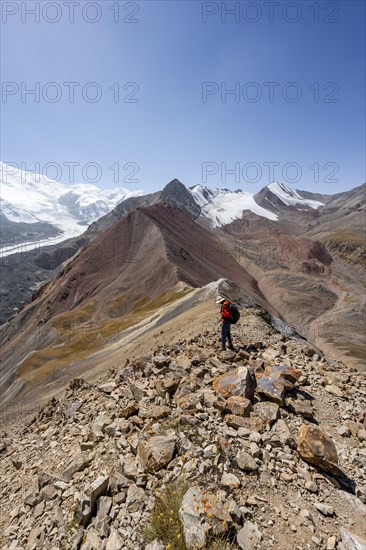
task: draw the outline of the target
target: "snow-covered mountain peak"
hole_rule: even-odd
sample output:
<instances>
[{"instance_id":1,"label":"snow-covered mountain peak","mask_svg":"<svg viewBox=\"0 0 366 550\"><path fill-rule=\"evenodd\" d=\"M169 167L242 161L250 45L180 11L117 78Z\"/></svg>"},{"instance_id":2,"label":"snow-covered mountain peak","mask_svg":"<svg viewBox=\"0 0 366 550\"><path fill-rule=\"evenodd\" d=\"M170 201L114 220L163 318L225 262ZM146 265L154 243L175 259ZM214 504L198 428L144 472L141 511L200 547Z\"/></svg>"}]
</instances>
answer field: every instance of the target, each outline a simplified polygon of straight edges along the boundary
<instances>
[{"instance_id":1,"label":"snow-covered mountain peak","mask_svg":"<svg viewBox=\"0 0 366 550\"><path fill-rule=\"evenodd\" d=\"M252 193L246 192L239 189L235 191L227 189L209 188L200 184L190 188L190 190L196 202L201 208L202 214L208 218L214 227L221 226L230 223L237 218L241 218L243 210L249 210L258 215L271 220L277 220L278 216L262 207L257 204Z\"/></svg>"},{"instance_id":2,"label":"snow-covered mountain peak","mask_svg":"<svg viewBox=\"0 0 366 550\"><path fill-rule=\"evenodd\" d=\"M325 204L321 202L309 199L307 199L301 195L299 191L293 189L281 183L275 182L271 182L267 187L270 191L280 199L284 204L288 206L295 205L299 207L303 206L304 208L308 207L316 209Z\"/></svg>"}]
</instances>

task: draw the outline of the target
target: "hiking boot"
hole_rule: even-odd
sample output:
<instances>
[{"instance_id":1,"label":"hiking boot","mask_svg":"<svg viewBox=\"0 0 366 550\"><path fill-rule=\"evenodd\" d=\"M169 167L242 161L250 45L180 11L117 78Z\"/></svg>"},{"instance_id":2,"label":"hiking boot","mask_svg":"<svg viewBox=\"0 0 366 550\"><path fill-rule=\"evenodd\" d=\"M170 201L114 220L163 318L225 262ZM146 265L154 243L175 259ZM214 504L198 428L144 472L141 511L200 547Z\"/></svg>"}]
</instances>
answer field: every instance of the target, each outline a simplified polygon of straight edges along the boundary
<instances>
[{"instance_id":1,"label":"hiking boot","mask_svg":"<svg viewBox=\"0 0 366 550\"><path fill-rule=\"evenodd\" d=\"M226 351L226 347L227 346L223 345L222 344L221 351Z\"/></svg>"}]
</instances>

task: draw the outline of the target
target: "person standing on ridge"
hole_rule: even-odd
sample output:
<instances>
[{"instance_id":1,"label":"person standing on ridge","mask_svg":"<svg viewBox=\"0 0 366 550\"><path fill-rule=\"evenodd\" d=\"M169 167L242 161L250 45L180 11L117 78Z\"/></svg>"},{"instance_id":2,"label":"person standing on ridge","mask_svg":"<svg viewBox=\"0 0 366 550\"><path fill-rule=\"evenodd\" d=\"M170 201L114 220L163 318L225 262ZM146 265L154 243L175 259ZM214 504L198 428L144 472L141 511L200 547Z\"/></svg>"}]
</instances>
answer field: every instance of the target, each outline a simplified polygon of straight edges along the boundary
<instances>
[{"instance_id":1,"label":"person standing on ridge","mask_svg":"<svg viewBox=\"0 0 366 550\"><path fill-rule=\"evenodd\" d=\"M231 324L231 313L230 309L231 301L221 296L217 296L216 304L220 304L221 308L220 312L221 314L221 323L222 321L221 329L221 333L222 351L226 351L226 340L228 340L228 345L230 350L235 351L232 342L231 334L230 330Z\"/></svg>"}]
</instances>

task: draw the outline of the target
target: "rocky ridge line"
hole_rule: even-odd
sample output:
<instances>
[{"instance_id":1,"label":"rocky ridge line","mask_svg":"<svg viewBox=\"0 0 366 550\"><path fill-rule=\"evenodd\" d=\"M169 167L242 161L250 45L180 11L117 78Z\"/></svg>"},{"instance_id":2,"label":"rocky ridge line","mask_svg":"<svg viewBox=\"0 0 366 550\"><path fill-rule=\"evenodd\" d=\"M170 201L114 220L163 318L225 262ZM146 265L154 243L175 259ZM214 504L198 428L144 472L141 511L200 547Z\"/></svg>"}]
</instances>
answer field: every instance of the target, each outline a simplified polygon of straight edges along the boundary
<instances>
[{"instance_id":1,"label":"rocky ridge line","mask_svg":"<svg viewBox=\"0 0 366 550\"><path fill-rule=\"evenodd\" d=\"M365 388L361 374L340 364L329 364L303 341L289 338L273 329L255 309L245 312L242 334L246 342L236 334L237 352L220 352L216 327L209 323L206 332L190 340L183 340L156 349L151 356L137 358L120 370L112 369L95 385L76 378L60 400L52 399L26 426L10 425L0 436L2 549L129 550L179 550L175 546L157 539L151 542L145 538L157 498L174 481L187 483L179 513L183 536L181 549L210 548L212 537L227 537L220 548L299 550L322 549L360 550L365 547L364 521L366 508Z\"/></svg>"}]
</instances>

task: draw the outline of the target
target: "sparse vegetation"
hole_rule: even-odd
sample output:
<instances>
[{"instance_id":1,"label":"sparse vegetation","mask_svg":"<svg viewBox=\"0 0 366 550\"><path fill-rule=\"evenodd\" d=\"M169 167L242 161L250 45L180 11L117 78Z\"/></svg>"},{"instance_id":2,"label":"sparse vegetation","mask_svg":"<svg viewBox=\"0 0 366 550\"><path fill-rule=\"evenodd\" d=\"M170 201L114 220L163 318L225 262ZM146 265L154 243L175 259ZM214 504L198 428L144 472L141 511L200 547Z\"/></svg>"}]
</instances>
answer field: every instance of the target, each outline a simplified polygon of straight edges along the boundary
<instances>
[{"instance_id":1,"label":"sparse vegetation","mask_svg":"<svg viewBox=\"0 0 366 550\"><path fill-rule=\"evenodd\" d=\"M151 516L150 522L145 530L146 541L151 542L157 539L163 542L167 550L188 550L184 540L183 528L179 515L179 510L181 506L184 495L190 486L187 481L177 480L157 491L156 500ZM224 535L214 536L210 536L203 550L227 550L238 547L232 542L236 534L229 532Z\"/></svg>"},{"instance_id":2,"label":"sparse vegetation","mask_svg":"<svg viewBox=\"0 0 366 550\"><path fill-rule=\"evenodd\" d=\"M145 535L148 542L158 539L162 541L167 547L176 550L187 550L184 540L182 525L179 516L179 511L183 497L189 486L187 482L181 481L176 481L164 487L159 491L157 491L155 505L152 511L150 522L145 531Z\"/></svg>"},{"instance_id":3,"label":"sparse vegetation","mask_svg":"<svg viewBox=\"0 0 366 550\"><path fill-rule=\"evenodd\" d=\"M52 326L57 332L59 337L52 347L37 350L30 354L18 367L18 375L24 380L28 380L32 385L36 385L43 379L52 374L57 368L61 368L75 361L83 359L100 350L110 342L117 342L122 332L142 321L158 308L173 302L189 293L191 289L185 288L177 292L171 291L165 292L152 300L148 298L143 298L136 303L132 311L121 317L102 322L97 326L91 319L98 306L93 300L75 309L56 316L52 321Z\"/></svg>"}]
</instances>

